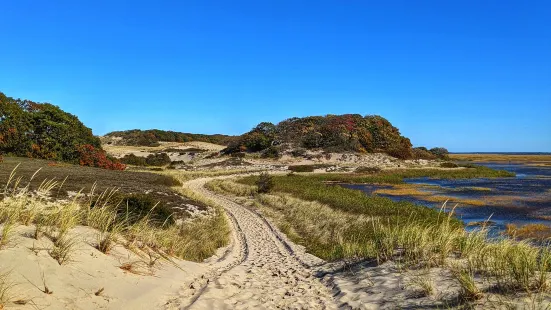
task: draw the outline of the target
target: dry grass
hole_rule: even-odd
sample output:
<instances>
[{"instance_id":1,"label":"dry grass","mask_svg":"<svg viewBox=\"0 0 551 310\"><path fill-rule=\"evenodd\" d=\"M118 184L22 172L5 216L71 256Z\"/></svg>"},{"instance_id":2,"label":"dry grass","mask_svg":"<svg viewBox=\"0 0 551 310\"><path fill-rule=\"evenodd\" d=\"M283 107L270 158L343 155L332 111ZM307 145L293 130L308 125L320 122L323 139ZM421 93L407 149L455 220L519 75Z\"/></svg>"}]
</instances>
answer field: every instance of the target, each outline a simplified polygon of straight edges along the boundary
<instances>
[{"instance_id":1,"label":"dry grass","mask_svg":"<svg viewBox=\"0 0 551 310\"><path fill-rule=\"evenodd\" d=\"M393 185L392 188L388 188L378 189L373 192L375 194L382 194L394 196L409 196L423 200L428 201L434 202L438 202L449 201L453 203L457 203L474 206L481 206L485 205L485 201L474 199L466 199L449 196L439 195L435 195L429 192L420 189L424 187L421 185L402 184L404 185Z\"/></svg>"},{"instance_id":2,"label":"dry grass","mask_svg":"<svg viewBox=\"0 0 551 310\"><path fill-rule=\"evenodd\" d=\"M483 295L481 291L478 287L475 281L474 272L465 268L462 268L455 266L452 269L452 274L459 284L461 288L459 297L466 301L473 301L481 299Z\"/></svg>"},{"instance_id":3,"label":"dry grass","mask_svg":"<svg viewBox=\"0 0 551 310\"><path fill-rule=\"evenodd\" d=\"M430 273L430 270L422 270L421 272L412 276L408 284L410 286L418 289L420 294L419 293L419 297L424 297L433 295L435 291L434 282Z\"/></svg>"},{"instance_id":4,"label":"dry grass","mask_svg":"<svg viewBox=\"0 0 551 310\"><path fill-rule=\"evenodd\" d=\"M523 226L518 226L514 224L506 224L505 234L512 238L521 239L531 239L539 241L543 241L547 239L551 238L551 227L547 225L543 224L527 224Z\"/></svg>"},{"instance_id":5,"label":"dry grass","mask_svg":"<svg viewBox=\"0 0 551 310\"><path fill-rule=\"evenodd\" d=\"M117 194L117 190L109 189L96 193L97 185L92 185L89 195L77 195L70 201L53 201L49 193L54 192L61 186L61 182L45 181L35 190L31 191L29 185L24 186L14 169L2 193L4 197L0 202L0 220L2 224L0 232L0 245L6 246L9 242L13 228L20 224L35 225L33 237L38 239L42 230L55 243L49 253L60 265L70 262L80 238L69 233L77 225L84 225L97 229L97 249L104 253L109 253L118 242L131 249L149 253L158 253L158 257L168 260L173 256L189 260L200 261L213 255L218 248L229 243L229 228L224 215L220 208L213 206L207 214L193 220L170 221L172 214L159 223L152 215L155 207L146 214L136 215L126 208L125 213L113 198ZM180 195L184 194L183 190L178 189Z\"/></svg>"},{"instance_id":6,"label":"dry grass","mask_svg":"<svg viewBox=\"0 0 551 310\"><path fill-rule=\"evenodd\" d=\"M228 170L212 170L196 171L168 170L160 172L159 173L171 176L177 179L182 183L193 179L211 177L231 175L249 173L257 171L262 171L260 170L256 170L234 169Z\"/></svg>"},{"instance_id":7,"label":"dry grass","mask_svg":"<svg viewBox=\"0 0 551 310\"><path fill-rule=\"evenodd\" d=\"M13 293L13 288L14 288L16 284L11 280L10 279L11 272L7 271L3 272L0 272L0 309L7 307L10 303L14 301L15 297Z\"/></svg>"},{"instance_id":8,"label":"dry grass","mask_svg":"<svg viewBox=\"0 0 551 310\"><path fill-rule=\"evenodd\" d=\"M528 162L532 163L536 162L545 163L551 163L551 155L518 155L496 154L449 154L450 158L454 160L463 161L489 162L499 162L503 161L510 162L520 162L524 163Z\"/></svg>"},{"instance_id":9,"label":"dry grass","mask_svg":"<svg viewBox=\"0 0 551 310\"><path fill-rule=\"evenodd\" d=\"M49 252L50 256L53 258L61 265L71 262L73 255L77 248L79 241L76 237L69 237L65 235L60 237L55 240L53 248Z\"/></svg>"}]
</instances>

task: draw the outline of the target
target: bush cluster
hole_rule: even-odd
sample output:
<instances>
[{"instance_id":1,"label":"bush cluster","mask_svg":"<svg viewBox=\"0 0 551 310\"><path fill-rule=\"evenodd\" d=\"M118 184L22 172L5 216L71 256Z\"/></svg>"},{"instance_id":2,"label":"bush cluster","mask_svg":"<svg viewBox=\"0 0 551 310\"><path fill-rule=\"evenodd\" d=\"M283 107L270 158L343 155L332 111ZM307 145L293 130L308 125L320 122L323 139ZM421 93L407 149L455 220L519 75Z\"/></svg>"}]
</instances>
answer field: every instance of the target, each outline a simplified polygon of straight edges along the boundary
<instances>
[{"instance_id":1,"label":"bush cluster","mask_svg":"<svg viewBox=\"0 0 551 310\"><path fill-rule=\"evenodd\" d=\"M10 155L24 157L46 159L67 162L89 166L111 169L122 170L124 166L111 158L107 157L101 146L100 140L92 134L91 129L83 125L77 117L62 110L58 107L47 103L38 103L31 101L11 98L0 92L0 152Z\"/></svg>"},{"instance_id":2,"label":"bush cluster","mask_svg":"<svg viewBox=\"0 0 551 310\"><path fill-rule=\"evenodd\" d=\"M271 146L269 147L263 151L261 156L264 158L268 158L279 159L281 156L280 152L277 147L273 146Z\"/></svg>"},{"instance_id":3,"label":"bush cluster","mask_svg":"<svg viewBox=\"0 0 551 310\"><path fill-rule=\"evenodd\" d=\"M145 166L147 165L146 160L144 157L137 156L133 154L128 154L121 158L121 162L128 165L141 166Z\"/></svg>"},{"instance_id":4,"label":"bush cluster","mask_svg":"<svg viewBox=\"0 0 551 310\"><path fill-rule=\"evenodd\" d=\"M146 164L150 166L162 166L169 165L171 162L170 158L167 153L154 153L156 154L151 154L146 157L148 158L145 158Z\"/></svg>"},{"instance_id":5,"label":"bush cluster","mask_svg":"<svg viewBox=\"0 0 551 310\"><path fill-rule=\"evenodd\" d=\"M206 142L223 145L228 145L236 137L218 134L210 135L186 133L160 130L156 129L150 130L143 130L136 129L132 130L111 132L106 135L106 137L121 137L124 145L143 146L159 146L161 142L180 142L197 141Z\"/></svg>"},{"instance_id":6,"label":"bush cluster","mask_svg":"<svg viewBox=\"0 0 551 310\"><path fill-rule=\"evenodd\" d=\"M382 171L382 169L378 167L357 167L355 170L356 173L367 173L369 174L378 173Z\"/></svg>"},{"instance_id":7,"label":"bush cluster","mask_svg":"<svg viewBox=\"0 0 551 310\"><path fill-rule=\"evenodd\" d=\"M101 150L100 140L92 134L91 129L83 125L77 117L63 111L59 107L46 103L40 103L8 97L0 92L0 151L9 155L56 160L77 163L80 155L77 149L79 145L90 145Z\"/></svg>"},{"instance_id":8,"label":"bush cluster","mask_svg":"<svg viewBox=\"0 0 551 310\"><path fill-rule=\"evenodd\" d=\"M289 166L288 169L289 170L293 172L313 172L314 170L314 166L312 165L292 165L294 166Z\"/></svg>"},{"instance_id":9,"label":"bush cluster","mask_svg":"<svg viewBox=\"0 0 551 310\"><path fill-rule=\"evenodd\" d=\"M96 167L105 169L114 170L125 170L126 166L114 159L108 157L105 152L101 149L96 148L91 145L83 145L76 147L79 154L79 164L82 166Z\"/></svg>"},{"instance_id":10,"label":"bush cluster","mask_svg":"<svg viewBox=\"0 0 551 310\"><path fill-rule=\"evenodd\" d=\"M265 173L261 173L256 182L257 188L257 192L260 193L268 193L273 189L274 185L273 177L268 174L269 173L263 172Z\"/></svg>"},{"instance_id":11,"label":"bush cluster","mask_svg":"<svg viewBox=\"0 0 551 310\"><path fill-rule=\"evenodd\" d=\"M418 159L425 159L429 160L438 159L449 160L449 153L447 149L442 147L436 147L429 150L427 148L423 147L417 147L412 150L413 156L413 158Z\"/></svg>"},{"instance_id":12,"label":"bush cluster","mask_svg":"<svg viewBox=\"0 0 551 310\"><path fill-rule=\"evenodd\" d=\"M267 122L261 123L249 132L241 136L230 144L223 152L227 154L246 151L251 152L260 152L281 144L290 144L296 147L302 147L306 149L321 149L332 152L344 152L348 151L359 152L385 152L393 156L405 159L413 157L412 146L409 139L402 136L397 128L393 126L389 121L379 116L363 116L355 114L316 116L308 117L287 119L275 125ZM298 152L296 156L302 156Z\"/></svg>"},{"instance_id":13,"label":"bush cluster","mask_svg":"<svg viewBox=\"0 0 551 310\"><path fill-rule=\"evenodd\" d=\"M457 168L460 166L452 162L444 162L440 164L440 167L445 168Z\"/></svg>"}]
</instances>

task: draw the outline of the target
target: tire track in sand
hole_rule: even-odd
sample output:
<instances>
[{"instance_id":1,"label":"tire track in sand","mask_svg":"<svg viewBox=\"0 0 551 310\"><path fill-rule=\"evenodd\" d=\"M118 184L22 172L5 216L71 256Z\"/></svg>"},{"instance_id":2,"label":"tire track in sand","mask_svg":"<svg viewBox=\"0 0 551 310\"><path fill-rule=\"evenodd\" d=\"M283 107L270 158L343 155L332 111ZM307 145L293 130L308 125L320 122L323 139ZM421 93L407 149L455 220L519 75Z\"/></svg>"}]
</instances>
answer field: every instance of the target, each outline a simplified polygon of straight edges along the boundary
<instances>
[{"instance_id":1,"label":"tire track in sand","mask_svg":"<svg viewBox=\"0 0 551 310\"><path fill-rule=\"evenodd\" d=\"M232 232L234 241L222 259L212 263L210 271L192 283L188 292L180 297L179 309L335 309L336 305L329 289L314 276L314 272L295 255L292 250L260 215L222 196L213 193L204 188L205 184L213 178L204 178L187 182L186 186L223 207L231 220Z\"/></svg>"}]
</instances>

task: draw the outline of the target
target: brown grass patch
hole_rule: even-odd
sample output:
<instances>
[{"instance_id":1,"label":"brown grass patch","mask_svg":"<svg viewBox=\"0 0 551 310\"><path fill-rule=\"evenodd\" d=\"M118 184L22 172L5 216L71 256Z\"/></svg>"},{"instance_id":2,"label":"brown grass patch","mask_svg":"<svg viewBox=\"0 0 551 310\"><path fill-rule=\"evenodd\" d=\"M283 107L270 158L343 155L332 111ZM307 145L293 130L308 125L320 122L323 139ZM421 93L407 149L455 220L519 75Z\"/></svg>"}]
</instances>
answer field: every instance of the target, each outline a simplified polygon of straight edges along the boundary
<instances>
[{"instance_id":1,"label":"brown grass patch","mask_svg":"<svg viewBox=\"0 0 551 310\"><path fill-rule=\"evenodd\" d=\"M527 224L523 226L518 226L514 224L506 224L505 234L513 238L524 240L525 239L532 239L540 241L551 238L551 227L543 224Z\"/></svg>"},{"instance_id":2,"label":"brown grass patch","mask_svg":"<svg viewBox=\"0 0 551 310\"><path fill-rule=\"evenodd\" d=\"M450 154L449 157L454 160L462 161L463 160L467 161L488 162L499 161L512 162L533 163L537 163L547 165L551 165L551 155L517 155L495 154Z\"/></svg>"},{"instance_id":3,"label":"brown grass patch","mask_svg":"<svg viewBox=\"0 0 551 310\"><path fill-rule=\"evenodd\" d=\"M442 195L435 195L429 192L423 191L419 189L425 187L421 185L405 185L393 185L392 188L379 189L372 192L375 194L382 194L396 196L409 196L423 200L433 202L443 202L447 200L454 203L460 203L475 206L481 206L485 205L485 202L480 200L474 199L464 199Z\"/></svg>"}]
</instances>

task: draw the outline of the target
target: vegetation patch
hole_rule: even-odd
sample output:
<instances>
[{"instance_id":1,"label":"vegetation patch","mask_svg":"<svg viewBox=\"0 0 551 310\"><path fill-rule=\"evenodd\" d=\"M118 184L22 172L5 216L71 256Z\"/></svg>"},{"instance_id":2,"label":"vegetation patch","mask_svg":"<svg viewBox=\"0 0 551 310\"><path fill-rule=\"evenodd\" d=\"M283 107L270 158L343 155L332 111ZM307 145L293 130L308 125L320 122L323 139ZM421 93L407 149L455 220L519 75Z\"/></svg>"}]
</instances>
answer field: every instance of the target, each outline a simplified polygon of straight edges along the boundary
<instances>
[{"instance_id":1,"label":"vegetation patch","mask_svg":"<svg viewBox=\"0 0 551 310\"><path fill-rule=\"evenodd\" d=\"M377 216L390 211L381 212L373 208L356 208L344 205L338 201L355 201L354 205L362 205L363 201L350 190L339 192L339 187L332 187L319 182L312 186L312 178L304 176L288 177L275 177L275 189L269 194L260 194L253 197L233 198L258 209L269 218L293 241L305 246L308 252L327 260L346 259L373 259L380 263L393 260L400 268L429 271L434 267L447 271L459 289L456 302L469 308L488 295L497 293L501 297L517 297L521 294L540 294L547 292L551 267L551 248L513 240L508 238L492 239L488 237L487 222L472 232L467 232L453 217L453 210L447 213L431 210L431 215L420 217L421 208L405 210L400 215ZM241 196L241 193L252 192L255 186L250 183L255 179L248 177L234 182L230 180L216 180L217 184L211 188L222 193ZM433 293L433 285L428 276L410 280L409 284L418 287L426 296ZM302 179L298 190L291 190L283 179ZM342 199L334 200L329 197L338 192ZM309 196L317 197L310 201ZM303 188L305 193L299 193Z\"/></svg>"},{"instance_id":2,"label":"vegetation patch","mask_svg":"<svg viewBox=\"0 0 551 310\"><path fill-rule=\"evenodd\" d=\"M444 162L440 164L440 167L445 168L458 168L459 166L458 164L451 162Z\"/></svg>"},{"instance_id":3,"label":"vegetation patch","mask_svg":"<svg viewBox=\"0 0 551 310\"><path fill-rule=\"evenodd\" d=\"M438 217L438 212L426 207L420 206L407 202L396 202L388 198L376 196L369 196L360 191L345 188L324 183L324 179L314 175L305 176L301 175L293 176L273 176L274 182L273 192L279 192L291 194L295 197L309 201L317 201L329 205L333 208L344 211L376 217L382 217L393 222L399 223L411 220L414 218L428 222L436 221ZM255 185L258 179L258 176L250 176L239 180L240 184Z\"/></svg>"},{"instance_id":4,"label":"vegetation patch","mask_svg":"<svg viewBox=\"0 0 551 310\"><path fill-rule=\"evenodd\" d=\"M48 103L38 103L27 100L15 99L7 96L0 92L0 152L8 155L68 162L88 166L117 170L124 170L125 167L116 160L107 156L101 147L100 140L92 134L91 129L87 127L75 116L65 112L58 107Z\"/></svg>"},{"instance_id":5,"label":"vegetation patch","mask_svg":"<svg viewBox=\"0 0 551 310\"><path fill-rule=\"evenodd\" d=\"M196 261L201 261L213 255L217 248L227 244L229 231L224 214L217 206L212 205L207 214L197 219L177 221L171 221L174 215L157 208L157 203L147 195L128 195L123 197L124 205L120 203L115 187L99 192L96 185L92 185L88 194L78 194L70 200L55 200L56 193L62 188L63 182L52 179L41 181L37 187L33 186L31 181L23 181L14 169L7 180L0 203L0 223L3 227L23 224L36 226L35 235L38 239L41 231L52 240L53 246L48 253L61 265L70 263L77 244L82 241L79 236L71 233L72 229L78 225L88 226L97 230L97 249L107 254L117 243L130 249L149 255L153 264L159 257L168 260L173 256ZM209 201L197 202L198 197L186 199L196 205L208 205ZM5 231L1 241L9 240L9 231ZM182 190L181 197L186 194Z\"/></svg>"},{"instance_id":6,"label":"vegetation patch","mask_svg":"<svg viewBox=\"0 0 551 310\"><path fill-rule=\"evenodd\" d=\"M383 152L395 157L405 159L414 158L414 154L410 140L402 136L397 128L383 117L375 115L344 114L340 115L313 116L301 118L290 118L275 125L268 122L259 123L255 128L232 141L223 152L227 154L239 152L261 152L279 145L288 144L296 148L311 149L320 149L330 152L360 152L364 153ZM445 156L441 151L448 151L442 148L436 148L427 152L429 158ZM297 152L296 155L302 156L303 152ZM433 150L439 154L431 153ZM269 151L270 155L275 152Z\"/></svg>"},{"instance_id":7,"label":"vegetation patch","mask_svg":"<svg viewBox=\"0 0 551 310\"><path fill-rule=\"evenodd\" d=\"M400 185L394 185L390 188L384 188L375 190L372 194L381 194L395 196L409 196L417 198L421 200L433 202L439 202L448 201L451 203L455 203L474 206L481 206L485 205L485 201L474 199L467 199L459 198L451 196L440 195L436 195L430 192L422 190L423 186L421 185L405 184Z\"/></svg>"},{"instance_id":8,"label":"vegetation patch","mask_svg":"<svg viewBox=\"0 0 551 310\"><path fill-rule=\"evenodd\" d=\"M185 142L196 141L205 142L222 145L226 145L233 141L235 137L231 136L218 134L212 135L185 133L171 131L167 131L155 129L149 130L144 130L134 129L136 130L116 131L106 134L106 137L115 137L122 138L122 141L117 142L117 144L132 146L151 146L155 147L160 145L160 142Z\"/></svg>"},{"instance_id":9,"label":"vegetation patch","mask_svg":"<svg viewBox=\"0 0 551 310\"><path fill-rule=\"evenodd\" d=\"M333 166L334 165L324 164L314 164L310 165L292 165L288 166L288 170L295 172L314 172L314 170L319 169L325 169Z\"/></svg>"},{"instance_id":10,"label":"vegetation patch","mask_svg":"<svg viewBox=\"0 0 551 310\"><path fill-rule=\"evenodd\" d=\"M543 224L527 224L522 226L518 226L514 224L506 224L505 234L512 238L523 240L526 239L530 239L535 240L540 242L551 238L551 227L547 225Z\"/></svg>"},{"instance_id":11,"label":"vegetation patch","mask_svg":"<svg viewBox=\"0 0 551 310\"><path fill-rule=\"evenodd\" d=\"M115 203L120 203L123 197L130 195L145 195L158 204L156 208L170 210L169 214L186 204L196 205L200 209L206 209L205 205L200 202L194 201L180 194L175 188L181 186L181 181L171 175L146 172L122 171L114 171L66 164L60 165L49 165L49 161L34 159L7 157L0 167L0 184L6 184L13 169L17 166L17 173L22 177L21 184L29 184L29 191L37 191L44 179L57 181L60 186L51 192L53 199L72 200L78 193L87 194L93 191L97 193L116 188L118 193L119 201L111 201ZM175 217L188 216L185 212L176 211ZM29 179L37 172L34 179Z\"/></svg>"}]
</instances>

